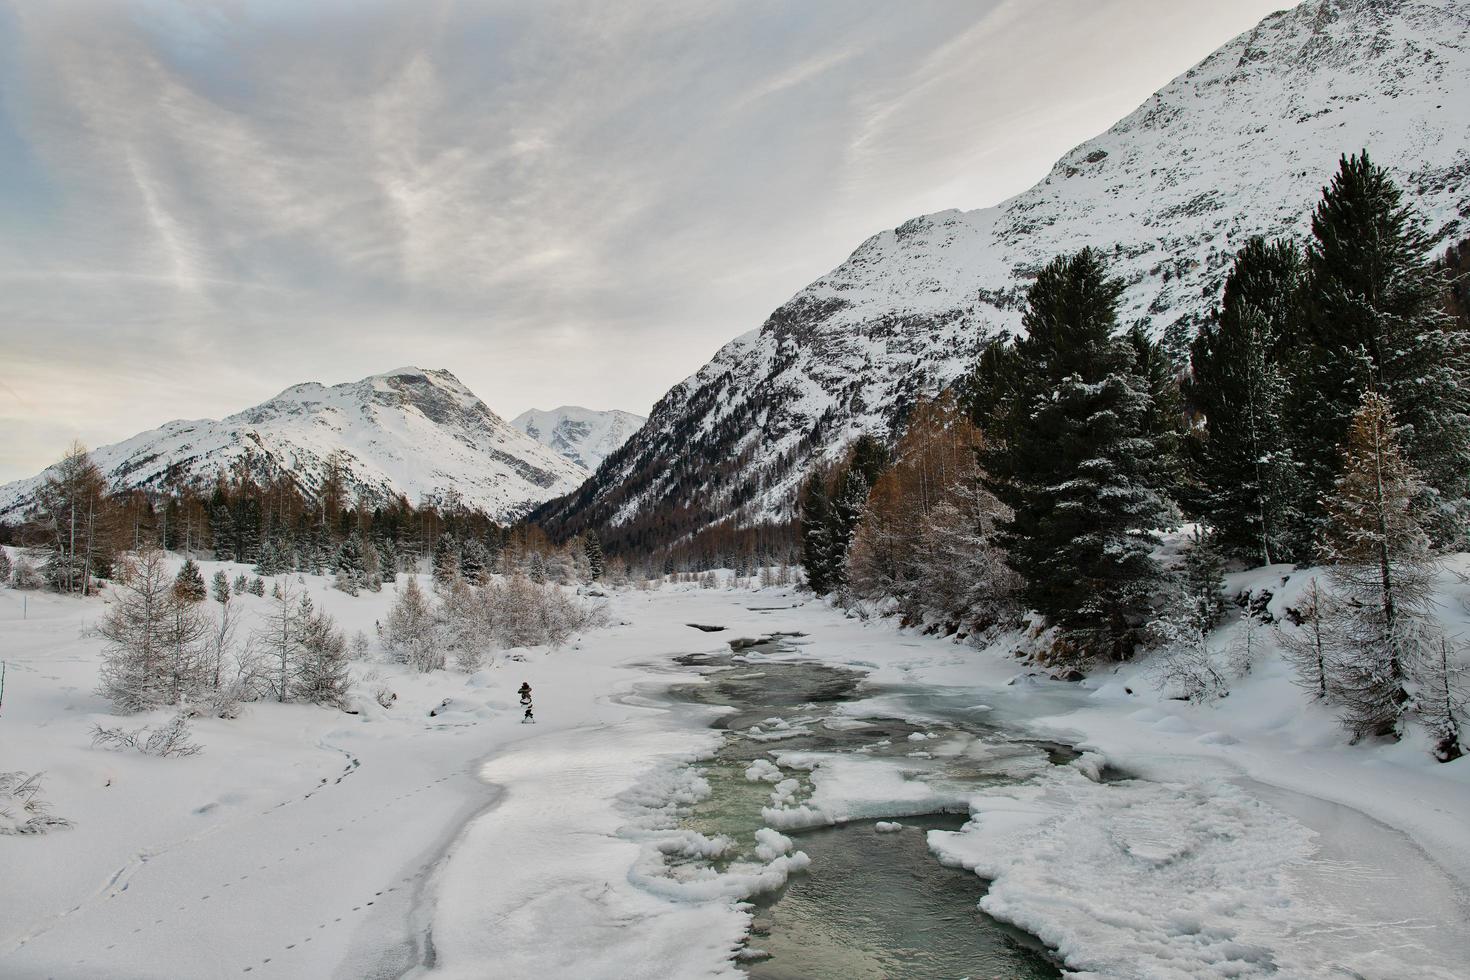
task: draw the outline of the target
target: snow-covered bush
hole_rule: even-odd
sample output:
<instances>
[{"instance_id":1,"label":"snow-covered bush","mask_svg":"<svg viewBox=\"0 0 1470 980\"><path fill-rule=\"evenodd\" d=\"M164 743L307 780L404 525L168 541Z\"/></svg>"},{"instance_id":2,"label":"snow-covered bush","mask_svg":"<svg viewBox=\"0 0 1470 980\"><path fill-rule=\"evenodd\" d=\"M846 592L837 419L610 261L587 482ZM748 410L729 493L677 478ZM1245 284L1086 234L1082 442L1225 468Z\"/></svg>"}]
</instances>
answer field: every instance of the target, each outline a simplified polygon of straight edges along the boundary
<instances>
[{"instance_id":1,"label":"snow-covered bush","mask_svg":"<svg viewBox=\"0 0 1470 980\"><path fill-rule=\"evenodd\" d=\"M45 584L45 577L38 567L28 556L21 554L14 561L11 576L11 583L14 588L22 590L36 590L42 588Z\"/></svg>"},{"instance_id":2,"label":"snow-covered bush","mask_svg":"<svg viewBox=\"0 0 1470 980\"><path fill-rule=\"evenodd\" d=\"M34 835L72 826L71 820L50 814L49 805L40 797L42 773L0 772L0 836Z\"/></svg>"},{"instance_id":3,"label":"snow-covered bush","mask_svg":"<svg viewBox=\"0 0 1470 980\"><path fill-rule=\"evenodd\" d=\"M483 605L493 620L495 636L502 646L509 647L541 645L560 646L574 633L601 625L605 619L605 612L601 606L583 605L555 585L539 583L524 575L514 575L486 585Z\"/></svg>"},{"instance_id":4,"label":"snow-covered bush","mask_svg":"<svg viewBox=\"0 0 1470 980\"><path fill-rule=\"evenodd\" d=\"M0 547L0 587L10 584L12 569L12 565L7 551L4 547Z\"/></svg>"},{"instance_id":5,"label":"snow-covered bush","mask_svg":"<svg viewBox=\"0 0 1470 980\"><path fill-rule=\"evenodd\" d=\"M1229 694L1229 674L1219 655L1211 648L1208 635L1190 615L1159 618L1150 624L1150 634L1161 649L1149 669L1155 686L1168 697L1206 704Z\"/></svg>"},{"instance_id":6,"label":"snow-covered bush","mask_svg":"<svg viewBox=\"0 0 1470 980\"><path fill-rule=\"evenodd\" d=\"M192 741L192 735L186 714L181 712L172 718L168 724L152 729L144 727L130 731L119 728L105 728L99 725L92 726L92 746L116 750L134 750L146 755L161 757L185 757L195 755L202 751L202 747Z\"/></svg>"},{"instance_id":7,"label":"snow-covered bush","mask_svg":"<svg viewBox=\"0 0 1470 980\"><path fill-rule=\"evenodd\" d=\"M451 654L459 668L470 672L483 666L488 651L497 648L563 644L573 633L601 625L605 617L602 606L581 603L564 588L551 583L537 583L527 574L515 573L509 576L490 577L479 587L456 575L436 583L437 604L411 578L400 592L378 632L391 658L423 672L444 668Z\"/></svg>"}]
</instances>

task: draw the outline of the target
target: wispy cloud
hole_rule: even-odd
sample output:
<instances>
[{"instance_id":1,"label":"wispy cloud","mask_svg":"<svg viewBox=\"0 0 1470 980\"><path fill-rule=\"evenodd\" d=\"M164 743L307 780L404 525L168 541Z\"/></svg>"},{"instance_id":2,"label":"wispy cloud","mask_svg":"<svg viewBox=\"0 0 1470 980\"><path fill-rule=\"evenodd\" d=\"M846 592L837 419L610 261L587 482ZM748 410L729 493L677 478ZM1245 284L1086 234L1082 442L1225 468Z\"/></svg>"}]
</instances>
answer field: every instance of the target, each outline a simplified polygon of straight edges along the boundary
<instances>
[{"instance_id":1,"label":"wispy cloud","mask_svg":"<svg viewBox=\"0 0 1470 980\"><path fill-rule=\"evenodd\" d=\"M0 165L0 215L25 215L0 227L0 372L11 391L1 424L0 482L38 470L74 436L96 445L178 416L223 415L301 380L339 381L407 362L450 367L499 411L578 402L645 410L664 390L875 231L926 209L987 206L1038 179L1058 152L1101 129L1160 84L1274 6L1269 0L1224 5L1198 0L985 0L972 4L821 0L808 3L558 0L543 3L286 0L0 0Z\"/></svg>"}]
</instances>

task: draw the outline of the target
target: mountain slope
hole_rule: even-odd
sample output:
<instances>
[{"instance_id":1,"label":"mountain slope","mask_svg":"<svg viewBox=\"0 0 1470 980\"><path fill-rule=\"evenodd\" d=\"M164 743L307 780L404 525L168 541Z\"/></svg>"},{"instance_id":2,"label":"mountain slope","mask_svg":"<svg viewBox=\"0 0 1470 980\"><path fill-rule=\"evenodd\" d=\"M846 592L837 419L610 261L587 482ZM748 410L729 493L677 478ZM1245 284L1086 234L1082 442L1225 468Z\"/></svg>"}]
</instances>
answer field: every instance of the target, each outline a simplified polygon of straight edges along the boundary
<instances>
[{"instance_id":1,"label":"mountain slope","mask_svg":"<svg viewBox=\"0 0 1470 980\"><path fill-rule=\"evenodd\" d=\"M378 502L400 494L416 505L422 496L455 493L468 505L504 520L518 517L537 503L577 487L587 475L584 469L508 426L448 371L406 368L331 387L312 382L291 387L265 403L219 420L176 421L91 453L114 489L161 487L172 467L178 478L206 483L243 460L259 475L287 474L308 492L319 487L329 456L341 452L350 496L364 494ZM27 504L43 475L0 487L0 517L13 516Z\"/></svg>"},{"instance_id":2,"label":"mountain slope","mask_svg":"<svg viewBox=\"0 0 1470 980\"><path fill-rule=\"evenodd\" d=\"M915 395L947 385L965 371L984 338L1018 329L1024 293L1037 268L1056 255L1091 245L1105 250L1126 286L1122 319L1140 321L1180 351L1216 297L1232 254L1251 234L1303 235L1315 200L1341 155L1368 147L1377 162L1393 167L1442 244L1465 233L1470 198L1470 0L1315 0L1270 17L1159 91L1113 128L1066 154L1037 186L993 208L925 215L866 240L842 265L793 296L758 329L729 342L703 369L668 391L642 429L577 493L538 510L536 518L554 527L617 526L646 543L650 526L662 519L660 535L682 534L733 514L742 523L788 518L801 474L813 458L831 457L861 431L887 436Z\"/></svg>"},{"instance_id":3,"label":"mountain slope","mask_svg":"<svg viewBox=\"0 0 1470 980\"><path fill-rule=\"evenodd\" d=\"M549 411L530 409L511 420L510 425L589 471L595 471L606 457L624 444L647 421L644 417L620 410L596 411L574 406L562 406Z\"/></svg>"}]
</instances>

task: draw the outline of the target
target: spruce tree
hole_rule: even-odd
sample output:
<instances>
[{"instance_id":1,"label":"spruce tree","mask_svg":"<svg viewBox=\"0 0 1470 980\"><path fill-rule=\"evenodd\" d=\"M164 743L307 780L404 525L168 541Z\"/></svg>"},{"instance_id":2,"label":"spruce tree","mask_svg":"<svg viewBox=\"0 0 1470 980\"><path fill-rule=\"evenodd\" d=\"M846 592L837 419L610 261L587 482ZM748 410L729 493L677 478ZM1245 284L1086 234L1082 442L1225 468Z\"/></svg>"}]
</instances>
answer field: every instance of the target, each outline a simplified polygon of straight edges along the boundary
<instances>
[{"instance_id":1,"label":"spruce tree","mask_svg":"<svg viewBox=\"0 0 1470 980\"><path fill-rule=\"evenodd\" d=\"M361 545L356 534L350 534L344 539L335 559L335 587L351 595L356 595L361 587L367 582L366 569Z\"/></svg>"},{"instance_id":2,"label":"spruce tree","mask_svg":"<svg viewBox=\"0 0 1470 980\"><path fill-rule=\"evenodd\" d=\"M207 588L198 565L191 559L186 559L174 581L174 594L184 603L196 603L204 600L208 594Z\"/></svg>"},{"instance_id":3,"label":"spruce tree","mask_svg":"<svg viewBox=\"0 0 1470 980\"><path fill-rule=\"evenodd\" d=\"M469 537L462 544L460 551L459 572L466 580L472 583L480 583L489 572L489 554L479 539L474 537Z\"/></svg>"},{"instance_id":4,"label":"spruce tree","mask_svg":"<svg viewBox=\"0 0 1470 980\"><path fill-rule=\"evenodd\" d=\"M1210 525L1225 553L1262 565L1290 560L1302 553L1300 506L1302 490L1284 420L1288 389L1280 362L1282 345L1288 334L1301 273L1297 249L1287 241L1268 242L1254 237L1239 251L1225 285L1222 304L1195 339L1191 349L1191 373L1184 386L1185 397L1204 423L1188 441L1191 509Z\"/></svg>"},{"instance_id":5,"label":"spruce tree","mask_svg":"<svg viewBox=\"0 0 1470 980\"><path fill-rule=\"evenodd\" d=\"M1344 159L1311 219L1313 236L1308 247L1293 403L1300 458L1319 497L1331 496L1338 471L1337 448L1344 442L1365 390L1383 395L1400 427L1402 448L1432 491L1434 508L1425 515L1436 540L1447 541L1459 533L1457 514L1462 509L1470 473L1470 348L1462 331L1454 328L1441 306L1443 281L1430 263L1428 240L1386 169L1373 165L1366 152Z\"/></svg>"},{"instance_id":6,"label":"spruce tree","mask_svg":"<svg viewBox=\"0 0 1470 980\"><path fill-rule=\"evenodd\" d=\"M1006 420L1015 410L1014 399L1022 392L1025 368L1013 342L1008 339L994 339L985 344L972 371L964 378L959 387L961 404L975 426L985 434L987 440L993 443L1000 439Z\"/></svg>"},{"instance_id":7,"label":"spruce tree","mask_svg":"<svg viewBox=\"0 0 1470 980\"><path fill-rule=\"evenodd\" d=\"M234 561L238 559L235 520L224 492L222 488L217 486L211 498L208 510L208 518L215 559L221 561Z\"/></svg>"},{"instance_id":8,"label":"spruce tree","mask_svg":"<svg viewBox=\"0 0 1470 980\"><path fill-rule=\"evenodd\" d=\"M1126 338L1134 357L1133 370L1138 383L1147 396L1143 420L1144 433L1152 443L1155 453L1153 483L1158 490L1172 499L1177 499L1184 477L1182 449L1186 431L1179 369L1162 345L1150 339L1141 326L1135 324L1127 333Z\"/></svg>"},{"instance_id":9,"label":"spruce tree","mask_svg":"<svg viewBox=\"0 0 1470 980\"><path fill-rule=\"evenodd\" d=\"M381 579L385 583L392 583L396 581L399 557L397 548L392 538L388 537L378 539L377 546Z\"/></svg>"},{"instance_id":10,"label":"spruce tree","mask_svg":"<svg viewBox=\"0 0 1470 980\"><path fill-rule=\"evenodd\" d=\"M460 560L458 543L451 534L446 533L440 536L434 547L432 558L432 576L436 583L449 581L459 574L459 564Z\"/></svg>"},{"instance_id":11,"label":"spruce tree","mask_svg":"<svg viewBox=\"0 0 1470 980\"><path fill-rule=\"evenodd\" d=\"M588 566L590 579L595 582L601 579L605 570L605 564L599 538L595 531L588 530L583 537L583 547Z\"/></svg>"},{"instance_id":12,"label":"spruce tree","mask_svg":"<svg viewBox=\"0 0 1470 980\"><path fill-rule=\"evenodd\" d=\"M1015 345L1024 368L996 449L986 455L996 494L1014 513L1004 527L1009 561L1024 582L1025 601L1060 628L1081 659L1104 655L1119 659L1130 655L1151 613L1162 572L1151 554L1156 540L1152 530L1168 525L1170 512L1159 492L1158 446L1146 428L1152 407L1148 391L1135 370L1136 356L1128 341L1114 336L1121 282L1108 276L1099 253L1088 249L1059 258L1044 267L1028 294L1024 336Z\"/></svg>"},{"instance_id":13,"label":"spruce tree","mask_svg":"<svg viewBox=\"0 0 1470 980\"><path fill-rule=\"evenodd\" d=\"M842 472L837 493L830 510L831 524L827 534L828 552L827 563L830 587L837 588L846 586L849 580L847 561L856 529L865 509L871 487L861 469L854 464Z\"/></svg>"},{"instance_id":14,"label":"spruce tree","mask_svg":"<svg viewBox=\"0 0 1470 980\"><path fill-rule=\"evenodd\" d=\"M223 604L229 602L231 597L230 582L224 570L217 570L211 580L211 597L217 602Z\"/></svg>"},{"instance_id":15,"label":"spruce tree","mask_svg":"<svg viewBox=\"0 0 1470 980\"><path fill-rule=\"evenodd\" d=\"M1183 573L1180 584L1185 598L1186 614L1202 634L1206 634L1215 629L1224 618L1226 607L1223 576L1224 567L1214 535L1195 532L1191 539L1191 547L1185 552Z\"/></svg>"},{"instance_id":16,"label":"spruce tree","mask_svg":"<svg viewBox=\"0 0 1470 980\"><path fill-rule=\"evenodd\" d=\"M0 586L4 586L10 584L12 572L12 565L7 552L4 547L0 547Z\"/></svg>"},{"instance_id":17,"label":"spruce tree","mask_svg":"<svg viewBox=\"0 0 1470 980\"><path fill-rule=\"evenodd\" d=\"M827 594L833 586L833 570L830 565L832 550L833 509L827 492L825 474L818 472L809 477L801 496L801 562L805 571L808 586L819 596Z\"/></svg>"}]
</instances>

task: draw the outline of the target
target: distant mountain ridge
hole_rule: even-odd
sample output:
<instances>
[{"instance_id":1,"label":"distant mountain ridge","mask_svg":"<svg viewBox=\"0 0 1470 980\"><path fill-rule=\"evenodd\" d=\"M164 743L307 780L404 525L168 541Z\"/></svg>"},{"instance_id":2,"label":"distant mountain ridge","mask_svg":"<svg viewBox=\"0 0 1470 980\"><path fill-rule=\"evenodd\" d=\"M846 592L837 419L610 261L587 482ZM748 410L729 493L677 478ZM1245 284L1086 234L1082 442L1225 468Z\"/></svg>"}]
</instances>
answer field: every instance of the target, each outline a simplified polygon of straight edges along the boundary
<instances>
[{"instance_id":1,"label":"distant mountain ridge","mask_svg":"<svg viewBox=\"0 0 1470 980\"><path fill-rule=\"evenodd\" d=\"M1037 270L1054 256L1090 245L1104 250L1126 286L1120 315L1182 351L1216 298L1234 252L1253 234L1304 236L1315 202L1342 155L1367 147L1377 163L1389 166L1426 219L1439 247L1468 234L1470 221L1470 0L1312 0L1267 18L1170 83L1113 127L1063 156L1039 184L994 208L923 215L867 239L845 262L792 297L759 328L730 341L703 369L672 388L656 405L647 424L578 491L538 510L534 518L555 529L620 528L641 542L682 536L725 518L744 524L791 518L796 486L814 460L831 459L863 431L889 437L907 405L961 377L986 338L1019 331L1025 292Z\"/></svg>"},{"instance_id":2,"label":"distant mountain ridge","mask_svg":"<svg viewBox=\"0 0 1470 980\"><path fill-rule=\"evenodd\" d=\"M547 446L590 472L596 470L605 458L622 446L647 420L642 416L619 410L596 411L576 406L563 406L547 411L529 409L510 421L512 427Z\"/></svg>"},{"instance_id":3,"label":"distant mountain ridge","mask_svg":"<svg viewBox=\"0 0 1470 980\"><path fill-rule=\"evenodd\" d=\"M448 371L408 367L329 387L313 382L292 386L270 400L220 420L175 421L91 453L114 490L137 488L159 489L169 477L206 484L238 464L248 465L255 474L287 475L304 490L313 493L321 484L329 457L337 452L345 465L348 494L380 502L402 495L415 505L425 496L443 499L451 495L501 520L515 519L540 502L575 489L587 476L586 470L508 425ZM19 516L44 478L45 473L0 487L0 518Z\"/></svg>"}]
</instances>

